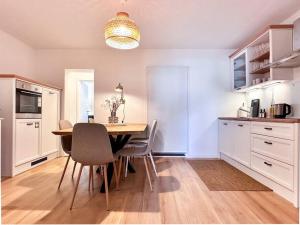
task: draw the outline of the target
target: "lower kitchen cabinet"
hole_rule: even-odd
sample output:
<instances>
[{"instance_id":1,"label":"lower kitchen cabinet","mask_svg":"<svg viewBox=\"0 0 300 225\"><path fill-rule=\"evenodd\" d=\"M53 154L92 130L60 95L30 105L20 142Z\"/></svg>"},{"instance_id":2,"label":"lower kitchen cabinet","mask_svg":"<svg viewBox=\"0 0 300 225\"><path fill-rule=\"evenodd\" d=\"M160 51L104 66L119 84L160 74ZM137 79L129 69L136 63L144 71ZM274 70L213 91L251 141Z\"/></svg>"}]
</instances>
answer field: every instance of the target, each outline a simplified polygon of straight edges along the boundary
<instances>
[{"instance_id":1,"label":"lower kitchen cabinet","mask_svg":"<svg viewBox=\"0 0 300 225\"><path fill-rule=\"evenodd\" d=\"M60 109L59 103L60 95L59 91L47 88L43 88L42 99L42 128L41 149L41 155L46 155L53 152L58 151L58 140L57 136L53 135L51 131L59 129L58 128L59 116L59 107Z\"/></svg>"},{"instance_id":2,"label":"lower kitchen cabinet","mask_svg":"<svg viewBox=\"0 0 300 225\"><path fill-rule=\"evenodd\" d=\"M234 145L233 138L233 123L228 121L219 121L219 151L231 157L233 156Z\"/></svg>"},{"instance_id":3,"label":"lower kitchen cabinet","mask_svg":"<svg viewBox=\"0 0 300 225\"><path fill-rule=\"evenodd\" d=\"M39 156L41 130L40 128L41 120L37 119L16 119L16 130L15 141L16 139L15 146L15 165L17 166L23 163L25 163L34 159Z\"/></svg>"},{"instance_id":4,"label":"lower kitchen cabinet","mask_svg":"<svg viewBox=\"0 0 300 225\"><path fill-rule=\"evenodd\" d=\"M48 85L44 85L38 82L35 83L31 80L13 75L11 77L6 79L2 79L0 83L0 105L1 117L3 117L2 125L1 162L1 177L11 177L30 169L59 156L60 145L58 137L52 134L52 130L57 130L60 117L60 89ZM28 88L33 86L38 92L43 94L38 99L38 108L41 107L41 115L35 111L32 113L18 112L18 116L16 106L19 101L19 93L17 90L21 83ZM31 103L36 100L28 99L26 98L29 103L28 105L32 107ZM23 106L28 107L25 100Z\"/></svg>"},{"instance_id":5,"label":"lower kitchen cabinet","mask_svg":"<svg viewBox=\"0 0 300 225\"><path fill-rule=\"evenodd\" d=\"M250 122L224 121L220 120L219 123L219 151L234 159L242 164L247 165L245 166L250 166Z\"/></svg>"},{"instance_id":6,"label":"lower kitchen cabinet","mask_svg":"<svg viewBox=\"0 0 300 225\"><path fill-rule=\"evenodd\" d=\"M299 179L298 175L299 163L299 150L300 124L296 122L285 123L281 121L271 122L266 122L267 120L261 119L261 121L254 120L244 121L219 119L219 151L221 154L221 158L229 163L270 188L277 193L291 202L297 207L299 206Z\"/></svg>"},{"instance_id":7,"label":"lower kitchen cabinet","mask_svg":"<svg viewBox=\"0 0 300 225\"><path fill-rule=\"evenodd\" d=\"M234 127L233 132L233 138L234 148L232 157L236 160L242 164L246 166L250 166L250 123L248 122L237 122L232 126Z\"/></svg>"}]
</instances>

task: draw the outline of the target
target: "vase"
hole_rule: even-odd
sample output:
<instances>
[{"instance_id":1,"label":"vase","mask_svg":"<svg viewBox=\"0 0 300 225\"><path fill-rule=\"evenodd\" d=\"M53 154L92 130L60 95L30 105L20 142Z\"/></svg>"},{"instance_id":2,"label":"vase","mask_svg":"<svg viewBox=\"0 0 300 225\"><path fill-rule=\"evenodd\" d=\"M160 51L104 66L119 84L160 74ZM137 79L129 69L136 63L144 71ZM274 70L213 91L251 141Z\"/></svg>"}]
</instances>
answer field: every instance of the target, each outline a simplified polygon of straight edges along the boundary
<instances>
[{"instance_id":1,"label":"vase","mask_svg":"<svg viewBox=\"0 0 300 225\"><path fill-rule=\"evenodd\" d=\"M116 111L112 111L110 117L108 117L108 122L111 123L118 123L118 117L116 115Z\"/></svg>"}]
</instances>

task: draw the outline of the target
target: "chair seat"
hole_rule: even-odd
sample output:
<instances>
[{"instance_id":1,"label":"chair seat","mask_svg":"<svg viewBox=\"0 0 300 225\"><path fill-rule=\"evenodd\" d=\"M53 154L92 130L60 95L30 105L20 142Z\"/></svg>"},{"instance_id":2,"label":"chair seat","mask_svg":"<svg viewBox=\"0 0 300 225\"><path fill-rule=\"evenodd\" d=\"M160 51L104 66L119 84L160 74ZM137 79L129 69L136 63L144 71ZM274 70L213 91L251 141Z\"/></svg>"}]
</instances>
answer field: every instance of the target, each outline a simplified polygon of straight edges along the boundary
<instances>
[{"instance_id":1,"label":"chair seat","mask_svg":"<svg viewBox=\"0 0 300 225\"><path fill-rule=\"evenodd\" d=\"M120 156L141 156L145 155L145 150L146 152L147 145L131 145L129 144L127 145L121 150L117 152L117 155Z\"/></svg>"},{"instance_id":2,"label":"chair seat","mask_svg":"<svg viewBox=\"0 0 300 225\"><path fill-rule=\"evenodd\" d=\"M130 138L129 144L134 143L148 143L148 138L132 138L131 140Z\"/></svg>"}]
</instances>

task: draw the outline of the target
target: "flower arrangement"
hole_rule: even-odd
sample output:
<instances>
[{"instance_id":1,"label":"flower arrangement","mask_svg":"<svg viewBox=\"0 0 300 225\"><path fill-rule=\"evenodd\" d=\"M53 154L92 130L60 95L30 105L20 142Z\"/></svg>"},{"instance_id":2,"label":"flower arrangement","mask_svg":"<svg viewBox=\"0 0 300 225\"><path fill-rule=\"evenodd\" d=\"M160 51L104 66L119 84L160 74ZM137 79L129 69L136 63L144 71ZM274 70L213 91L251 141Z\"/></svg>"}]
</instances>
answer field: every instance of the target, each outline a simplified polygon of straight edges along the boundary
<instances>
[{"instance_id":1,"label":"flower arrangement","mask_svg":"<svg viewBox=\"0 0 300 225\"><path fill-rule=\"evenodd\" d=\"M105 105L108 109L109 107L110 113L110 117L108 119L109 123L118 123L118 117L116 115L118 109L122 103L121 99L119 99L115 96L113 96L109 99L106 99L105 101Z\"/></svg>"}]
</instances>

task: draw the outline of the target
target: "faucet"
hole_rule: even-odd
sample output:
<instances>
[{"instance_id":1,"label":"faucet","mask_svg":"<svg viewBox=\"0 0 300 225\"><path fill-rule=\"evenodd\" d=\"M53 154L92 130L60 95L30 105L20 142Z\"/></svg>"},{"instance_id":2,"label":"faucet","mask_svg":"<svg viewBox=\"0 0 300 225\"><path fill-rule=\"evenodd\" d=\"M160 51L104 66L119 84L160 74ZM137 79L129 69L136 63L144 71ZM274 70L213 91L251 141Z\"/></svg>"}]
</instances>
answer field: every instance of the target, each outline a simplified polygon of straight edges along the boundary
<instances>
[{"instance_id":1,"label":"faucet","mask_svg":"<svg viewBox=\"0 0 300 225\"><path fill-rule=\"evenodd\" d=\"M250 115L250 110L245 109L244 106L244 102L242 106L238 108L238 117L242 117L241 114L241 112L246 112L247 113L247 117L251 116Z\"/></svg>"}]
</instances>

